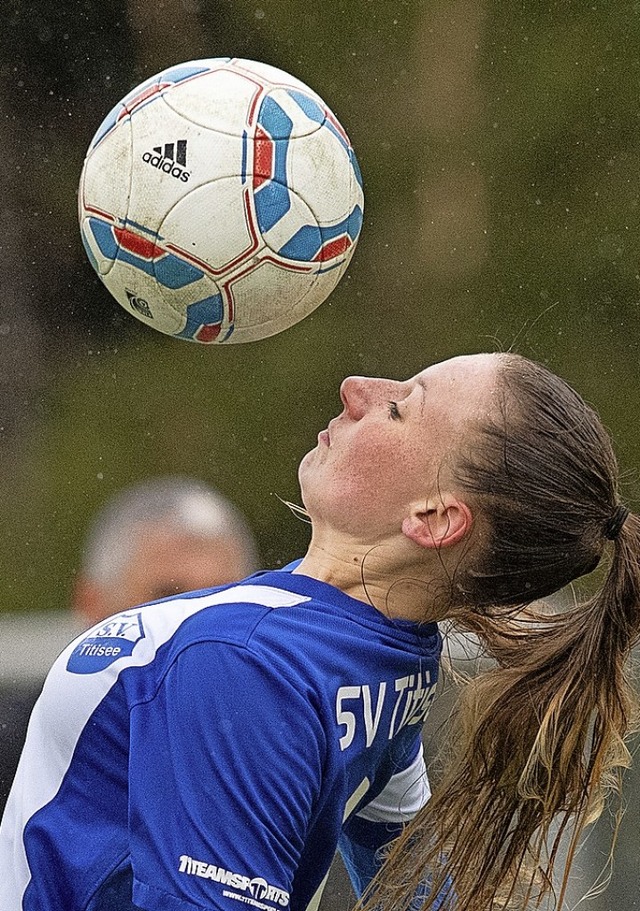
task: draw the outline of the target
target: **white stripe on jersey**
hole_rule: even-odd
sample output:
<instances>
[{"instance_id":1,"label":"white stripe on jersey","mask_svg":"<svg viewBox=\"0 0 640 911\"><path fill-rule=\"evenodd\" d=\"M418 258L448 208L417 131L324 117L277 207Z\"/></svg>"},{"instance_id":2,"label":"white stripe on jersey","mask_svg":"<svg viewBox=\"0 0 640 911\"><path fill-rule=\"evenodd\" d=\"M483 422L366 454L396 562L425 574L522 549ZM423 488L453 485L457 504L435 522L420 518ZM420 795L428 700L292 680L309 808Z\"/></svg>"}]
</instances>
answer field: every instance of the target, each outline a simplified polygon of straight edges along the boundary
<instances>
[{"instance_id":1,"label":"white stripe on jersey","mask_svg":"<svg viewBox=\"0 0 640 911\"><path fill-rule=\"evenodd\" d=\"M25 746L0 827L0 910L13 911L18 896L20 903L31 877L22 836L27 821L54 798L70 765L76 745L90 717L116 682L121 671L131 666L143 666L152 662L158 649L171 639L183 622L201 610L212 605L234 603L250 603L273 608L291 606L312 600L306 596L259 584L246 584L211 594L190 598L178 597L170 601L129 610L116 616L124 618L141 614L145 636L136 643L135 654L119 658L102 670L80 676L67 672L67 663L76 647L103 627L106 620L76 638L59 656L46 679L42 695L35 705L29 724ZM56 722L51 717L51 706L60 707L65 723L58 726L58 740L52 745L46 734ZM69 705L74 706L72 715L65 709Z\"/></svg>"},{"instance_id":2,"label":"white stripe on jersey","mask_svg":"<svg viewBox=\"0 0 640 911\"><path fill-rule=\"evenodd\" d=\"M359 811L356 815L366 820L377 823L404 823L410 821L415 815L427 802L431 795L424 758L423 749L421 745L420 750L412 764L406 769L392 776L388 783L381 793Z\"/></svg>"}]
</instances>

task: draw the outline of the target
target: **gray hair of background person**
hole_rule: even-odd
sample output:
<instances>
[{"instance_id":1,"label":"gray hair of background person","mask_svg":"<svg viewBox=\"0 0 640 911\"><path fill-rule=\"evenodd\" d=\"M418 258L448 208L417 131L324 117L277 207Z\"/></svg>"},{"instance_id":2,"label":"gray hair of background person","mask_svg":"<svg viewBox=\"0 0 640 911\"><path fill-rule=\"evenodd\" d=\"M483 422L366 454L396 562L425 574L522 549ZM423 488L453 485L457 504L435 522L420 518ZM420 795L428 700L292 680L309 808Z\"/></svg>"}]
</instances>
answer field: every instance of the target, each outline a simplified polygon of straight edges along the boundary
<instances>
[{"instance_id":1,"label":"gray hair of background person","mask_svg":"<svg viewBox=\"0 0 640 911\"><path fill-rule=\"evenodd\" d=\"M240 510L221 494L203 482L179 476L157 477L128 487L115 494L97 514L89 529L83 551L82 569L86 576L96 583L107 584L117 580L130 560L141 525L165 524L173 530L203 538L229 538L239 544L246 561L246 576L258 568L258 552L253 534Z\"/></svg>"}]
</instances>

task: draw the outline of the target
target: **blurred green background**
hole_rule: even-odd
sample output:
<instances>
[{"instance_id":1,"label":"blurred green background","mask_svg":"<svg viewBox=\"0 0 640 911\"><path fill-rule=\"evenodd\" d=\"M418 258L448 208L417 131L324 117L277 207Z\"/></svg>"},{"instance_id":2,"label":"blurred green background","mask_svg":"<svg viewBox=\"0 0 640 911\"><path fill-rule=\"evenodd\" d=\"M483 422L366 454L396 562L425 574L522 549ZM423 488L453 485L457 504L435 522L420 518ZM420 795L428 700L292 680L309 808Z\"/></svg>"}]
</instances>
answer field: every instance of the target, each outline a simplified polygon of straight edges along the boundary
<instances>
[{"instance_id":1,"label":"blurred green background","mask_svg":"<svg viewBox=\"0 0 640 911\"><path fill-rule=\"evenodd\" d=\"M257 530L265 563L285 562L305 547L306 530L277 499L297 499L296 465L323 425L339 410L338 383L349 372L407 377L428 363L457 353L514 347L567 377L600 411L614 435L633 499L638 461L640 318L639 144L640 4L610 0L606 3L407 2L400 0L338 2L169 0L151 5L142 0L64 3L12 1L2 44L5 167L12 175L5 198L18 225L20 269L4 269L2 297L23 298L39 338L2 381L16 415L4 429L0 604L13 611L64 606L87 521L97 507L121 485L152 473L185 472L212 482L240 504ZM103 116L127 90L149 74L182 60L225 55L252 57L282 67L312 85L335 111L351 135L365 179L366 207L362 238L348 274L328 301L298 326L275 338L247 346L202 348L157 335L126 315L101 287L84 258L77 229L75 194L85 148ZM4 345L14 342L20 328L3 319Z\"/></svg>"},{"instance_id":2,"label":"blurred green background","mask_svg":"<svg viewBox=\"0 0 640 911\"><path fill-rule=\"evenodd\" d=\"M308 531L279 500L298 500L296 465L339 406L338 384L349 372L407 377L431 362L461 353L512 348L547 364L574 384L600 412L616 441L629 503L637 507L640 458L640 3L611 0L505 3L498 0L276 0L65 0L4 0L0 49L0 193L0 424L3 486L0 492L0 604L5 611L65 609L87 523L95 511L119 487L152 474L183 473L211 482L241 506L256 531L265 565L281 565L304 550ZM259 59L287 70L313 87L336 113L352 138L364 176L366 205L362 237L348 273L330 299L302 323L277 337L247 346L202 348L157 335L124 313L98 282L83 254L77 227L76 189L86 147L104 115L134 84L169 65L191 59L229 55ZM638 906L638 818L634 818L619 867L626 876L599 907L627 911Z\"/></svg>"}]
</instances>

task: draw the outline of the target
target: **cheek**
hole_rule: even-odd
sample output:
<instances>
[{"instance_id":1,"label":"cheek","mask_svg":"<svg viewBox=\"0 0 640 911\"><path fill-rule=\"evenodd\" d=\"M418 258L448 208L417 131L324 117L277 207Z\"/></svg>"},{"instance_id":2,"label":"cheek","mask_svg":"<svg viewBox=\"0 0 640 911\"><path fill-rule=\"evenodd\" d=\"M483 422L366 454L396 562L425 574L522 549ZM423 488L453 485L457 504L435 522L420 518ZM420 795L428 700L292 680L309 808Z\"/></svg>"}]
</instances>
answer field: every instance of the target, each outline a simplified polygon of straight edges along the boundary
<instances>
[{"instance_id":1,"label":"cheek","mask_svg":"<svg viewBox=\"0 0 640 911\"><path fill-rule=\"evenodd\" d=\"M368 481L375 482L383 487L392 489L409 476L413 477L417 474L416 465L417 460L415 451L395 438L389 439L367 437L359 442L348 457L349 471L354 479L364 484Z\"/></svg>"},{"instance_id":2,"label":"cheek","mask_svg":"<svg viewBox=\"0 0 640 911\"><path fill-rule=\"evenodd\" d=\"M338 437L332 449L314 449L303 458L298 472L303 503L314 517L330 514L335 517L338 513L362 516L366 514L396 519L401 516L408 500L425 495L427 489L424 453L417 452L415 447L399 437L397 431L392 434L375 433L364 427L362 433L353 432L348 436Z\"/></svg>"},{"instance_id":3,"label":"cheek","mask_svg":"<svg viewBox=\"0 0 640 911\"><path fill-rule=\"evenodd\" d=\"M395 513L400 501L404 498L409 466L406 458L397 446L384 441L374 441L368 438L331 466L332 470L327 480L334 493L349 510L363 510L383 513Z\"/></svg>"}]
</instances>

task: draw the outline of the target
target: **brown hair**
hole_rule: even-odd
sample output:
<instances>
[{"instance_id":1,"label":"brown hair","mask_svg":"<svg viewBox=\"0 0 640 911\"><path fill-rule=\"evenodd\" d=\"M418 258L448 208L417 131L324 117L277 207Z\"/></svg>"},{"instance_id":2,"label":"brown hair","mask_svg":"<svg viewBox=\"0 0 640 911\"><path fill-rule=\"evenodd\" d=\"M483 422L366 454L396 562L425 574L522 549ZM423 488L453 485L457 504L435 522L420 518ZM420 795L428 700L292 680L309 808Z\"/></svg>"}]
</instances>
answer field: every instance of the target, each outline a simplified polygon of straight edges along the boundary
<instances>
[{"instance_id":1,"label":"brown hair","mask_svg":"<svg viewBox=\"0 0 640 911\"><path fill-rule=\"evenodd\" d=\"M450 763L431 800L394 844L384 867L364 900L365 907L401 911L411 907L419 883L429 877L433 889L422 907L431 909L447 876L453 881L455 911L537 907L552 894L552 873L562 835L572 831L560 900L579 833L601 812L607 792L614 788L630 757L624 742L638 716L625 662L640 633L640 520L619 506L618 471L610 440L595 412L566 383L541 366L517 355L501 355L498 370L499 408L474 437L474 447L458 464L457 479L476 511L480 533L470 545L451 583L452 615L461 626L478 634L498 667L468 684L460 709ZM590 599L557 613L532 604L594 569L606 553L610 561L601 589Z\"/></svg>"}]
</instances>

